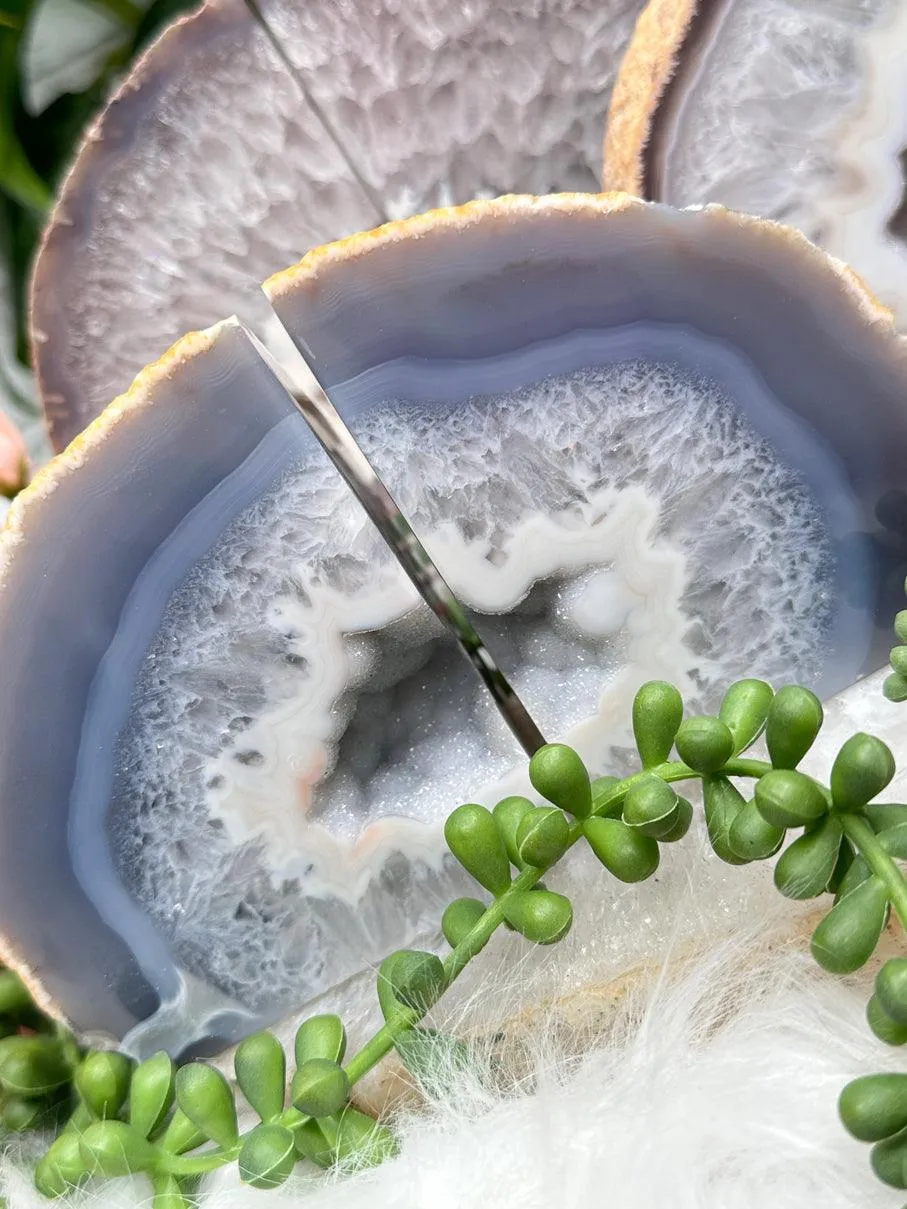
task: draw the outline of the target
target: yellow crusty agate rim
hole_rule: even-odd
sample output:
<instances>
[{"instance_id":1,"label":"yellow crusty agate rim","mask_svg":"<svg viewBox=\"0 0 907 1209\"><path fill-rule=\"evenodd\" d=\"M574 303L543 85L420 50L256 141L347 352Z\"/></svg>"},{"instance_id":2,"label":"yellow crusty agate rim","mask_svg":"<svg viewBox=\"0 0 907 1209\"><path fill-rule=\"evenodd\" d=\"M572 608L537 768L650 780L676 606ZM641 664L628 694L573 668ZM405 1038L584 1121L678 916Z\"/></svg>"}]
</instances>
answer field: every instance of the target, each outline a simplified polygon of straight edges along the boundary
<instances>
[{"instance_id":1,"label":"yellow crusty agate rim","mask_svg":"<svg viewBox=\"0 0 907 1209\"><path fill-rule=\"evenodd\" d=\"M314 285L334 264L349 261L377 249L438 233L455 234L481 222L521 217L577 214L605 218L613 214L656 206L628 193L618 191L595 194L508 195L429 211L311 249L297 264L267 278L262 287L271 300ZM69 445L38 472L30 484L13 501L0 534L0 592L5 584L17 547L29 537L29 523L39 516L41 505L68 476L100 452L107 436L154 404L158 385L175 377L183 365L212 348L223 329L239 322L229 317L204 330L185 334L154 362L142 369L127 390L115 398ZM742 214L717 205L704 206L710 222L726 224L786 247L812 272L826 275L830 286L841 287L856 305L856 311L865 328L876 328L889 337L907 383L907 340L896 331L893 312L874 297L861 278L849 266L825 253L795 229L770 220ZM60 1019L63 1013L42 988L39 970L0 933L0 959L21 975L41 1008ZM660 0L652 7L670 6L670 0Z\"/></svg>"}]
</instances>

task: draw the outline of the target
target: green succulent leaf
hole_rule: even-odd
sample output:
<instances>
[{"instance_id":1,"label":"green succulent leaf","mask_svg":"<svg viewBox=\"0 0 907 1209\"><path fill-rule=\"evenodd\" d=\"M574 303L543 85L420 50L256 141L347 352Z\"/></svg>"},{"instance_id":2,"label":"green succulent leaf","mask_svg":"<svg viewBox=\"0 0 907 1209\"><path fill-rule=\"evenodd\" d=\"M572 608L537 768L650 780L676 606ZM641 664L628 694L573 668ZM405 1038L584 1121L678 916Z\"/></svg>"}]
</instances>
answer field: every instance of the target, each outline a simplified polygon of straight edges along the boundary
<instances>
[{"instance_id":1,"label":"green succulent leaf","mask_svg":"<svg viewBox=\"0 0 907 1209\"><path fill-rule=\"evenodd\" d=\"M34 1183L40 1193L46 1197L54 1199L64 1196L87 1178L90 1170L86 1165L79 1147L79 1134L74 1131L64 1131L53 1142L42 1158L37 1163L34 1176Z\"/></svg>"},{"instance_id":2,"label":"green succulent leaf","mask_svg":"<svg viewBox=\"0 0 907 1209\"><path fill-rule=\"evenodd\" d=\"M535 804L526 797L518 795L512 795L503 799L496 804L492 813L510 863L521 871L525 866L525 862L520 858L517 841L517 831L523 818L536 809Z\"/></svg>"},{"instance_id":3,"label":"green succulent leaf","mask_svg":"<svg viewBox=\"0 0 907 1209\"><path fill-rule=\"evenodd\" d=\"M486 907L479 899L464 897L452 901L445 910L441 921L442 931L448 943L452 948L456 948L474 928L485 913Z\"/></svg>"},{"instance_id":4,"label":"green succulent leaf","mask_svg":"<svg viewBox=\"0 0 907 1209\"><path fill-rule=\"evenodd\" d=\"M68 1083L71 1077L72 1069L64 1048L56 1037L35 1035L31 1036L10 1036L0 1040L0 1085L5 1091L29 1097L44 1095Z\"/></svg>"},{"instance_id":5,"label":"green succulent leaf","mask_svg":"<svg viewBox=\"0 0 907 1209\"><path fill-rule=\"evenodd\" d=\"M278 1187L288 1179L296 1163L296 1152L293 1134L286 1128L277 1124L261 1124L244 1137L238 1160L239 1173L242 1181L256 1188L271 1189Z\"/></svg>"},{"instance_id":6,"label":"green succulent leaf","mask_svg":"<svg viewBox=\"0 0 907 1209\"><path fill-rule=\"evenodd\" d=\"M469 803L458 807L448 818L445 824L445 838L449 849L462 866L487 890L497 897L511 885L510 863L500 834L490 811L482 805Z\"/></svg>"},{"instance_id":7,"label":"green succulent leaf","mask_svg":"<svg viewBox=\"0 0 907 1209\"><path fill-rule=\"evenodd\" d=\"M262 1031L245 1038L237 1047L234 1057L234 1068L238 1086L250 1105L264 1123L270 1122L281 1114L284 1108L286 1085L286 1058L283 1047L273 1033Z\"/></svg>"},{"instance_id":8,"label":"green succulent leaf","mask_svg":"<svg viewBox=\"0 0 907 1209\"><path fill-rule=\"evenodd\" d=\"M176 1102L182 1111L206 1137L225 1149L234 1146L238 1138L238 1130L235 1104L229 1085L221 1072L205 1062L193 1061L177 1071L175 1081Z\"/></svg>"},{"instance_id":9,"label":"green succulent leaf","mask_svg":"<svg viewBox=\"0 0 907 1209\"><path fill-rule=\"evenodd\" d=\"M853 973L867 962L874 951L886 922L888 910L888 897L886 888L879 878L873 875L836 903L814 931L811 944L811 950L816 961L829 972L839 974Z\"/></svg>"},{"instance_id":10,"label":"green succulent leaf","mask_svg":"<svg viewBox=\"0 0 907 1209\"><path fill-rule=\"evenodd\" d=\"M585 818L590 814L592 807L592 794L589 773L577 752L565 744L547 744L539 749L532 757L529 764L530 781L537 792L554 805L578 818Z\"/></svg>"},{"instance_id":11,"label":"green succulent leaf","mask_svg":"<svg viewBox=\"0 0 907 1209\"><path fill-rule=\"evenodd\" d=\"M821 789L813 780L804 774L793 770L774 770L761 777L755 788L755 803L761 815L770 825L780 828L794 828L814 824L828 812L828 805Z\"/></svg>"},{"instance_id":12,"label":"green succulent leaf","mask_svg":"<svg viewBox=\"0 0 907 1209\"><path fill-rule=\"evenodd\" d=\"M636 883L647 879L657 870L660 860L660 852L658 842L620 820L611 818L588 818L583 824L584 835L599 861L619 880L626 883Z\"/></svg>"},{"instance_id":13,"label":"green succulent leaf","mask_svg":"<svg viewBox=\"0 0 907 1209\"><path fill-rule=\"evenodd\" d=\"M340 1112L349 1099L350 1087L348 1076L340 1065L327 1059L315 1058L306 1061L296 1070L292 1081L291 1096L293 1104L299 1111L316 1118L332 1116Z\"/></svg>"},{"instance_id":14,"label":"green succulent leaf","mask_svg":"<svg viewBox=\"0 0 907 1209\"><path fill-rule=\"evenodd\" d=\"M843 812L859 811L890 783L896 770L894 758L888 746L876 737L863 733L857 733L844 743L832 767L830 785L834 809Z\"/></svg>"},{"instance_id":15,"label":"green succulent leaf","mask_svg":"<svg viewBox=\"0 0 907 1209\"><path fill-rule=\"evenodd\" d=\"M623 809L623 820L628 826L653 839L661 839L668 835L677 825L680 813L678 796L670 785L655 774L647 773L634 782L626 794Z\"/></svg>"},{"instance_id":16,"label":"green succulent leaf","mask_svg":"<svg viewBox=\"0 0 907 1209\"><path fill-rule=\"evenodd\" d=\"M857 1139L866 1142L876 1142L889 1138L907 1128L907 1074L893 1074L887 1073L864 1076L853 1081L845 1087L839 1099L839 1114L846 1129Z\"/></svg>"},{"instance_id":17,"label":"green succulent leaf","mask_svg":"<svg viewBox=\"0 0 907 1209\"><path fill-rule=\"evenodd\" d=\"M875 994L887 1015L899 1025L907 1027L907 958L891 958L886 961L878 972L875 982Z\"/></svg>"},{"instance_id":18,"label":"green succulent leaf","mask_svg":"<svg viewBox=\"0 0 907 1209\"><path fill-rule=\"evenodd\" d=\"M113 1120L94 1122L79 1136L79 1149L86 1168L92 1173L111 1178L152 1171L159 1161L159 1150L127 1123Z\"/></svg>"},{"instance_id":19,"label":"green succulent leaf","mask_svg":"<svg viewBox=\"0 0 907 1209\"><path fill-rule=\"evenodd\" d=\"M675 686L665 681L651 681L642 685L635 696L632 709L632 722L635 740L644 769L651 769L665 762L669 759L683 715L683 699Z\"/></svg>"},{"instance_id":20,"label":"green succulent leaf","mask_svg":"<svg viewBox=\"0 0 907 1209\"><path fill-rule=\"evenodd\" d=\"M131 1059L120 1053L101 1051L95 1051L88 1054L75 1072L74 1079L76 1089L82 1100L95 1118L106 1119L116 1116L125 1103L129 1093L134 1064Z\"/></svg>"},{"instance_id":21,"label":"green succulent leaf","mask_svg":"<svg viewBox=\"0 0 907 1209\"><path fill-rule=\"evenodd\" d=\"M815 827L793 842L783 853L775 866L774 879L775 885L782 894L791 899L809 899L825 893L836 867L843 833L839 821L831 816L826 816Z\"/></svg>"},{"instance_id":22,"label":"green succulent leaf","mask_svg":"<svg viewBox=\"0 0 907 1209\"><path fill-rule=\"evenodd\" d=\"M150 1137L163 1121L173 1104L175 1093L175 1068L172 1060L165 1051L160 1051L140 1064L132 1073L129 1100L129 1117L131 1125L145 1138Z\"/></svg>"},{"instance_id":23,"label":"green succulent leaf","mask_svg":"<svg viewBox=\"0 0 907 1209\"><path fill-rule=\"evenodd\" d=\"M507 921L516 931L535 944L553 944L563 938L571 928L573 917L572 905L566 897L549 890L536 890L510 894L504 902L504 914Z\"/></svg>"},{"instance_id":24,"label":"green succulent leaf","mask_svg":"<svg viewBox=\"0 0 907 1209\"><path fill-rule=\"evenodd\" d=\"M518 854L522 864L545 869L558 861L566 851L570 842L570 825L562 810L554 806L536 808L524 815L518 826L517 837Z\"/></svg>"},{"instance_id":25,"label":"green succulent leaf","mask_svg":"<svg viewBox=\"0 0 907 1209\"><path fill-rule=\"evenodd\" d=\"M720 719L709 716L697 716L684 720L677 733L675 745L681 760L694 770L706 775L717 773L734 754L734 737L729 727Z\"/></svg>"},{"instance_id":26,"label":"green succulent leaf","mask_svg":"<svg viewBox=\"0 0 907 1209\"><path fill-rule=\"evenodd\" d=\"M772 687L767 682L756 679L745 679L732 684L725 695L720 706L718 717L731 731L734 741L734 754L740 753L750 747L764 730L769 710L774 694Z\"/></svg>"},{"instance_id":27,"label":"green succulent leaf","mask_svg":"<svg viewBox=\"0 0 907 1209\"><path fill-rule=\"evenodd\" d=\"M730 832L735 822L746 806L745 799L729 779L723 776L705 776L702 784L704 808L708 834L711 845L717 856L726 863L736 865L745 863L745 859L735 852L730 842Z\"/></svg>"},{"instance_id":28,"label":"green succulent leaf","mask_svg":"<svg viewBox=\"0 0 907 1209\"><path fill-rule=\"evenodd\" d=\"M900 1046L907 1042L907 1026L898 1023L888 1015L876 994L872 996L868 1002L866 1014L868 1023L875 1036L887 1044L894 1046Z\"/></svg>"},{"instance_id":29,"label":"green succulent leaf","mask_svg":"<svg viewBox=\"0 0 907 1209\"><path fill-rule=\"evenodd\" d=\"M785 833L783 829L771 825L763 818L754 801L746 801L734 816L727 833L727 843L732 853L742 861L746 862L767 859L777 852L783 842Z\"/></svg>"},{"instance_id":30,"label":"green succulent leaf","mask_svg":"<svg viewBox=\"0 0 907 1209\"><path fill-rule=\"evenodd\" d=\"M324 1058L339 1063L343 1061L347 1046L347 1038L344 1026L339 1016L330 1013L310 1017L300 1025L295 1036L294 1050L296 1066L300 1066L310 1058Z\"/></svg>"},{"instance_id":31,"label":"green succulent leaf","mask_svg":"<svg viewBox=\"0 0 907 1209\"><path fill-rule=\"evenodd\" d=\"M811 748L821 728L824 718L822 704L815 694L801 686L789 685L781 688L775 695L770 705L767 717L765 738L773 768L784 770L794 769Z\"/></svg>"},{"instance_id":32,"label":"green succulent leaf","mask_svg":"<svg viewBox=\"0 0 907 1209\"><path fill-rule=\"evenodd\" d=\"M385 1019L389 1020L397 1014L400 1005L424 1014L438 999L446 987L446 976L443 964L438 956L428 952L412 950L400 950L389 955L380 965L378 977L378 998Z\"/></svg>"},{"instance_id":33,"label":"green succulent leaf","mask_svg":"<svg viewBox=\"0 0 907 1209\"><path fill-rule=\"evenodd\" d=\"M883 684L883 694L889 700L895 703L901 703L907 699L907 677L897 672L892 672L885 680Z\"/></svg>"}]
</instances>

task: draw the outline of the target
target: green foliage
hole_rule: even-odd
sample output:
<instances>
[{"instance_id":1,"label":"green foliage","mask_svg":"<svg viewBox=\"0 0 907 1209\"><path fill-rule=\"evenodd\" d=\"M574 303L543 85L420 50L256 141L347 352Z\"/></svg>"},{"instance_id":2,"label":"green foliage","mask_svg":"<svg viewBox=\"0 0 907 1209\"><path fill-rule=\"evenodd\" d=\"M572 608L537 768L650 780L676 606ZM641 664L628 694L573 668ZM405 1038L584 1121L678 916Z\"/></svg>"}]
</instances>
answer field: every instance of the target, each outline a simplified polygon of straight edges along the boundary
<instances>
[{"instance_id":1,"label":"green foliage","mask_svg":"<svg viewBox=\"0 0 907 1209\"><path fill-rule=\"evenodd\" d=\"M584 822L583 833L596 856L615 877L628 884L645 880L657 870L660 859L660 850L656 841L620 820L608 818L590 818Z\"/></svg>"},{"instance_id":2,"label":"green foliage","mask_svg":"<svg viewBox=\"0 0 907 1209\"><path fill-rule=\"evenodd\" d=\"M351 1106L353 1088L393 1047L421 1082L456 1077L470 1059L461 1041L421 1024L425 1015L502 924L536 944L553 944L567 935L574 917L571 902L539 881L576 842L586 842L607 872L624 883L640 882L657 872L661 844L680 840L692 824L693 806L673 788L676 781L701 781L707 834L715 853L730 865L770 858L790 830L798 831L775 865L774 878L780 893L792 898L837 896L811 938L813 956L826 971L848 975L871 959L891 909L907 922L907 882L896 861L907 858L907 805L872 801L894 775L892 755L881 741L860 733L843 745L827 788L795 768L814 741L823 718L820 704L809 691L788 685L776 694L762 681L742 680L727 691L718 716L682 719L679 693L661 681L642 686L634 702L633 725L642 768L628 777L591 779L578 754L561 745L547 745L532 759L531 780L545 805L517 795L504 799L491 811L479 804L460 805L448 819L444 835L455 858L493 898L459 897L446 908L441 924L448 955L406 949L390 954L380 965L376 989L386 1024L344 1065L347 1041L342 1021L335 1015L314 1016L298 1027L288 1108L286 1102L287 1059L278 1038L264 1031L246 1039L234 1054L237 1086L261 1122L240 1136L234 1091L219 1070L195 1061L177 1071L164 1053L135 1067L120 1054L81 1054L68 1034L41 1020L21 983L0 973L0 1021L8 1033L0 1043L0 1108L10 1120L29 1127L41 1105L72 1094L77 1110L36 1169L36 1185L46 1196L57 1196L88 1178L147 1172L155 1192L154 1209L186 1209L188 1180L235 1161L243 1181L263 1190L283 1184L298 1162L357 1169L397 1154L393 1132ZM907 1185L907 1075L879 1074L858 1079L844 1089L839 1103L842 1122L855 1137L875 1144L870 1161L880 1178L898 1188ZM881 968L867 1011L868 1027L890 1046L907 1044L907 957L888 960ZM771 763L741 755L764 729ZM19 1036L16 1023L30 1014L40 1022L35 1035ZM751 800L737 786L745 778L756 782ZM682 762L667 760L674 744Z\"/></svg>"},{"instance_id":3,"label":"green foliage","mask_svg":"<svg viewBox=\"0 0 907 1209\"><path fill-rule=\"evenodd\" d=\"M493 815L485 806L470 803L460 806L448 817L444 831L446 842L453 855L480 885L496 896L504 893L511 884L510 864L505 847Z\"/></svg>"},{"instance_id":4,"label":"green foliage","mask_svg":"<svg viewBox=\"0 0 907 1209\"><path fill-rule=\"evenodd\" d=\"M82 91L61 94L38 114L25 109L24 49L37 8L37 0L1 0L0 5L0 227L11 235L0 248L0 254L8 258L7 268L13 281L19 329L16 337L21 361L26 362L26 287L34 252L56 190L86 129L133 60L168 21L196 5L196 0L155 0L144 10L130 0L83 0L87 4L102 4L122 28L117 48L98 58L96 75Z\"/></svg>"},{"instance_id":5,"label":"green foliage","mask_svg":"<svg viewBox=\"0 0 907 1209\"><path fill-rule=\"evenodd\" d=\"M537 807L524 814L518 826L516 838L519 858L522 864L542 868L551 866L563 856L570 842L570 827L564 812L556 807Z\"/></svg>"},{"instance_id":6,"label":"green foliage","mask_svg":"<svg viewBox=\"0 0 907 1209\"><path fill-rule=\"evenodd\" d=\"M643 685L636 694L632 709L632 721L635 740L644 770L655 768L668 760L683 716L683 700L676 687L664 681L652 681Z\"/></svg>"},{"instance_id":7,"label":"green foliage","mask_svg":"<svg viewBox=\"0 0 907 1209\"><path fill-rule=\"evenodd\" d=\"M766 726L766 742L773 769L791 770L795 768L811 748L822 726L824 715L821 702L812 692L799 686L783 686L776 694L768 710Z\"/></svg>"},{"instance_id":8,"label":"green foliage","mask_svg":"<svg viewBox=\"0 0 907 1209\"><path fill-rule=\"evenodd\" d=\"M591 784L589 774L579 755L568 746L561 744L548 744L539 749L531 758L529 766L530 781L535 789L550 802L578 818L588 817L592 807Z\"/></svg>"}]
</instances>

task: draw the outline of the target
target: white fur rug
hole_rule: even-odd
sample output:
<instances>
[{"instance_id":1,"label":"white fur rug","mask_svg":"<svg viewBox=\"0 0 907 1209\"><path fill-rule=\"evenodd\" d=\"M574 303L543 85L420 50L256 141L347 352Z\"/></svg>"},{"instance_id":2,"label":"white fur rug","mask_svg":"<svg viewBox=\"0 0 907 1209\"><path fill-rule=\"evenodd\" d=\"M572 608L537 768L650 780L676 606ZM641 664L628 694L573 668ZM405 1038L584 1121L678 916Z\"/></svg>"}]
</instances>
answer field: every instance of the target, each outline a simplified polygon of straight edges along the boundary
<instances>
[{"instance_id":1,"label":"white fur rug","mask_svg":"<svg viewBox=\"0 0 907 1209\"><path fill-rule=\"evenodd\" d=\"M709 1209L895 1209L905 1198L878 1183L868 1166L868 1148L850 1140L837 1120L835 1099L847 1079L873 1070L906 1068L902 1056L874 1041L862 1019L866 988L847 988L815 970L809 958L768 940L757 947L739 937L686 969L682 977L632 992L596 1048L566 1061L545 1028L533 1037L533 1073L508 1094L489 1091L480 1074L452 1098L398 1118L402 1157L382 1168L346 1177L297 1177L277 1192L260 1192L241 1187L232 1171L211 1179L203 1194L204 1209L392 1209ZM131 1209L149 1202L149 1187L138 1179L93 1187L76 1197L78 1204L106 1209ZM11 1209L35 1209L46 1204L32 1189L22 1156L6 1155L0 1167L0 1182Z\"/></svg>"}]
</instances>

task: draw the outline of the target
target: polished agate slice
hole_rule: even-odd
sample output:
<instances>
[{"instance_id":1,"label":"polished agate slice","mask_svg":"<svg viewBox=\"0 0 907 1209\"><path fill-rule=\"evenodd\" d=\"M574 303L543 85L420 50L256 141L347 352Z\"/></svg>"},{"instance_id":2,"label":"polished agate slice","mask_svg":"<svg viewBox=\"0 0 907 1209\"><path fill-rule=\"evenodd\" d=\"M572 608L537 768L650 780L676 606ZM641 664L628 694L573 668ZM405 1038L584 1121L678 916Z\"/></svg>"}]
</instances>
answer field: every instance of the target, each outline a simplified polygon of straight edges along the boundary
<instances>
[{"instance_id":1,"label":"polished agate slice","mask_svg":"<svg viewBox=\"0 0 907 1209\"><path fill-rule=\"evenodd\" d=\"M417 594L315 441L249 334L234 320L181 342L46 470L14 506L3 541L0 583L0 799L6 812L0 856L0 920L13 958L79 1031L113 1033L137 1053L223 1043L297 1008L402 944L434 934L444 902L469 884L445 854L440 825L455 804L527 789L520 752L472 671ZM583 194L480 202L410 220L320 250L266 286L275 311L353 430L548 737L573 741L597 774L629 768L629 703L642 680L662 675L678 682L692 708L713 707L726 680L744 674L804 680L826 694L884 662L907 556L899 521L907 458L905 346L855 280L792 231L716 209L687 212Z\"/></svg>"},{"instance_id":2,"label":"polished agate slice","mask_svg":"<svg viewBox=\"0 0 907 1209\"><path fill-rule=\"evenodd\" d=\"M613 96L605 154L605 187L624 189L679 206L713 202L789 223L861 273L880 300L894 309L901 328L907 325L907 260L903 159L907 141L907 7L899 0L777 0L757 4L741 0L649 0L628 49Z\"/></svg>"},{"instance_id":3,"label":"polished agate slice","mask_svg":"<svg viewBox=\"0 0 907 1209\"><path fill-rule=\"evenodd\" d=\"M259 282L318 244L435 206L506 193L599 188L604 117L614 72L644 0L405 0L259 1L264 26L242 0L210 0L198 13L173 25L140 61L84 141L62 192L34 271L32 333L39 385L55 448L62 449L139 371L185 331L208 326L231 312L261 320Z\"/></svg>"}]
</instances>

